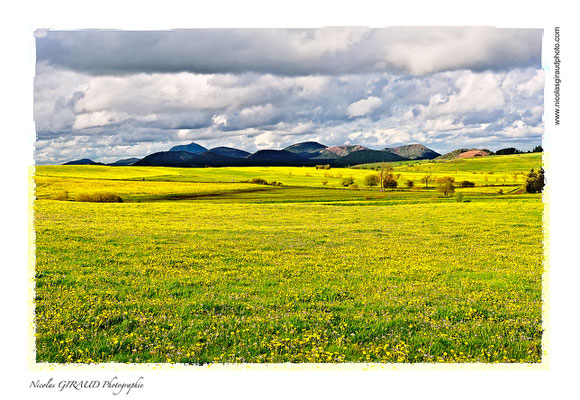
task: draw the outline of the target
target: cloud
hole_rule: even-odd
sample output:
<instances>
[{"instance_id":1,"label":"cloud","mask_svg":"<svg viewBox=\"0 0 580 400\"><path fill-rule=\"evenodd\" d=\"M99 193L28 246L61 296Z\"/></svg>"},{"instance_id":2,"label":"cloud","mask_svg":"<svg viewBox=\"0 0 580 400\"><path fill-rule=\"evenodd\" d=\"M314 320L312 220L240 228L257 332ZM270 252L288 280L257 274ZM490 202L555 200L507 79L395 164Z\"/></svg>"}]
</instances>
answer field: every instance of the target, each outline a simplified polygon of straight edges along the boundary
<instances>
[{"instance_id":1,"label":"cloud","mask_svg":"<svg viewBox=\"0 0 580 400\"><path fill-rule=\"evenodd\" d=\"M442 152L459 147L483 146L493 149L510 146L529 148L541 143L545 72L538 69L542 31L481 28L329 28L314 30L211 30L156 32L47 32L37 37L39 59L35 78L34 109L37 137L35 160L40 163L51 163L86 157L109 163L119 158L140 157L194 140L207 147L230 146L252 151L265 148L281 148L300 141L315 140L328 145L360 144L374 149L418 142Z\"/></svg>"},{"instance_id":2,"label":"cloud","mask_svg":"<svg viewBox=\"0 0 580 400\"><path fill-rule=\"evenodd\" d=\"M46 31L44 36L37 34L37 62L94 75L122 75L142 73L165 73L188 72L199 74L238 74L247 72L291 76L328 75L371 73L381 72L418 75L462 69L477 71L506 69L516 67L540 67L542 30L534 29L505 29L486 27L458 27L436 28L407 27L389 28L346 28L335 27L314 29L209 29L137 32L139 31Z\"/></svg>"},{"instance_id":3,"label":"cloud","mask_svg":"<svg viewBox=\"0 0 580 400\"><path fill-rule=\"evenodd\" d=\"M174 145L195 141L207 147L230 146L252 151L265 148L281 148L300 141L315 140L328 145L361 144L371 148L381 148L418 142L442 151L481 145L493 149L510 146L530 148L540 143L543 130L543 90L534 89L543 73L532 69L516 69L504 72L453 71L418 77L376 74L329 77L322 79L324 90L304 91L305 82L299 77L217 74L204 77L204 94L219 107L208 109L192 107L192 101L203 103L204 96L189 93L200 79L194 74L154 74L146 79L140 75L113 78L125 81L120 86L128 90L110 89L100 80L106 77L74 76L79 85L56 87L46 86L47 90L36 98L43 100L37 107L43 110L61 110L57 113L60 129L49 128L57 125L52 114L44 111L35 116L38 126L49 126L46 130L39 129L36 156L37 162L62 162L83 156L107 162L120 158L142 157L153 151L166 150ZM59 77L38 76L39 81L62 82ZM42 73L68 76L69 72L51 69ZM165 95L157 95L159 87L164 87Z\"/></svg>"},{"instance_id":4,"label":"cloud","mask_svg":"<svg viewBox=\"0 0 580 400\"><path fill-rule=\"evenodd\" d=\"M226 116L222 115L219 115L215 114L217 115L212 116L212 122L217 126L221 126L219 125L226 126L227 126L227 121L228 123Z\"/></svg>"},{"instance_id":5,"label":"cloud","mask_svg":"<svg viewBox=\"0 0 580 400\"><path fill-rule=\"evenodd\" d=\"M118 122L129 117L129 116L125 114L112 113L105 111L96 111L98 112L87 113L81 114L76 116L75 120L72 126L73 129L84 129L94 127L98 127L106 125L110 125Z\"/></svg>"},{"instance_id":6,"label":"cloud","mask_svg":"<svg viewBox=\"0 0 580 400\"><path fill-rule=\"evenodd\" d=\"M429 112L433 115L455 114L469 112L476 112L497 109L505 105L504 93L501 89L501 76L498 74L488 73L474 74L469 72L465 72L458 76L454 81L454 85L459 91L450 95L448 98L436 94L431 97L429 107Z\"/></svg>"},{"instance_id":7,"label":"cloud","mask_svg":"<svg viewBox=\"0 0 580 400\"><path fill-rule=\"evenodd\" d=\"M351 104L347 108L346 113L350 118L356 117L363 116L368 114L383 104L382 100L380 98L373 96L369 96L368 98L360 100Z\"/></svg>"}]
</instances>

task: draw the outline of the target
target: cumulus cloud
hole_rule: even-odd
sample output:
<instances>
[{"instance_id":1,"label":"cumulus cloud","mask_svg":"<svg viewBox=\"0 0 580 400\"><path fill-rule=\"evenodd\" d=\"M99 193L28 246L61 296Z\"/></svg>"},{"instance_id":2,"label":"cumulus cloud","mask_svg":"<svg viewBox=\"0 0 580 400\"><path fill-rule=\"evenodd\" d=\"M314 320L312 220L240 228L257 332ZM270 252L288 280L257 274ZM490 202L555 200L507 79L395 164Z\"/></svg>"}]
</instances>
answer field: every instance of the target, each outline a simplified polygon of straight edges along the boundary
<instances>
[{"instance_id":1,"label":"cumulus cloud","mask_svg":"<svg viewBox=\"0 0 580 400\"><path fill-rule=\"evenodd\" d=\"M137 32L133 31L47 31L45 35L37 38L37 60L55 66L96 75L110 75L146 73L188 72L205 74L222 73L238 74L250 71L269 74L294 76L351 74L381 72L404 73L419 75L449 70L466 69L479 71L487 69L503 69L514 67L540 67L542 30L532 29L502 29L487 27L458 27L436 28L405 27L391 28L337 28L312 29L209 29Z\"/></svg>"},{"instance_id":2,"label":"cumulus cloud","mask_svg":"<svg viewBox=\"0 0 580 400\"><path fill-rule=\"evenodd\" d=\"M371 112L382 105L383 101L379 98L374 96L369 96L368 98L360 100L351 104L347 107L346 114L350 117L356 117L363 116Z\"/></svg>"}]
</instances>

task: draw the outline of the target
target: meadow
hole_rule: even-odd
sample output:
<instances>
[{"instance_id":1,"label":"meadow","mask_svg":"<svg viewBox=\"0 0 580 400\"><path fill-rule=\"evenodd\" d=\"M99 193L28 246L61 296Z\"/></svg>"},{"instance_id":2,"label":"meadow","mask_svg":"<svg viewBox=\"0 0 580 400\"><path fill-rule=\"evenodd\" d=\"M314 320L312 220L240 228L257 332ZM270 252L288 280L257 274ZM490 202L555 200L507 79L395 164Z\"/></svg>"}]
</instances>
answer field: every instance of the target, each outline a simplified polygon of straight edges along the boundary
<instances>
[{"instance_id":1,"label":"meadow","mask_svg":"<svg viewBox=\"0 0 580 400\"><path fill-rule=\"evenodd\" d=\"M530 154L445 162L394 163L400 187L382 192L363 185L370 167L321 169L296 167L190 168L77 166L38 166L35 173L36 291L35 298L36 362L73 363L121 362L186 363L329 363L352 362L416 363L449 362L537 363L542 359L543 202L540 194L521 193L526 171L541 166L541 154ZM434 175L474 181L475 187L456 189L465 196L462 203L418 182L427 171ZM107 191L121 196L123 203L98 203L74 201L81 194ZM351 175L358 187L345 189L340 181ZM274 186L249 183L254 177L283 184ZM414 188L403 186L407 179L417 180Z\"/></svg>"}]
</instances>

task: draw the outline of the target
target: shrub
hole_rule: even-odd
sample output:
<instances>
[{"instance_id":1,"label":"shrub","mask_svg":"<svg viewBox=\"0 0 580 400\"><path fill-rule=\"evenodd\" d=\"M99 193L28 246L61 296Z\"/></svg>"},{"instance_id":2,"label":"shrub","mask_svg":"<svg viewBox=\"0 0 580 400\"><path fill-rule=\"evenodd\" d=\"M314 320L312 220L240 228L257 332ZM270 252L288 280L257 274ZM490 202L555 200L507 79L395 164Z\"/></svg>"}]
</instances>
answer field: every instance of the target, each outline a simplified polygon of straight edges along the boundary
<instances>
[{"instance_id":1,"label":"shrub","mask_svg":"<svg viewBox=\"0 0 580 400\"><path fill-rule=\"evenodd\" d=\"M531 170L527 177L526 184L526 191L529 193L537 193L542 192L545 185L544 171L542 167L538 172Z\"/></svg>"},{"instance_id":2,"label":"shrub","mask_svg":"<svg viewBox=\"0 0 580 400\"><path fill-rule=\"evenodd\" d=\"M348 187L352 190L358 190L358 185L354 183Z\"/></svg>"},{"instance_id":3,"label":"shrub","mask_svg":"<svg viewBox=\"0 0 580 400\"><path fill-rule=\"evenodd\" d=\"M398 182L397 181L393 176L392 174L388 174L384 180L383 183L383 187L386 188L395 188L398 186Z\"/></svg>"},{"instance_id":4,"label":"shrub","mask_svg":"<svg viewBox=\"0 0 580 400\"><path fill-rule=\"evenodd\" d=\"M353 184L354 182L354 178L352 177L346 177L342 179L341 184L345 187L347 187Z\"/></svg>"},{"instance_id":5,"label":"shrub","mask_svg":"<svg viewBox=\"0 0 580 400\"><path fill-rule=\"evenodd\" d=\"M378 175L374 174L370 174L372 175L367 175L365 178L365 184L370 187L377 186L379 183L379 179Z\"/></svg>"},{"instance_id":6,"label":"shrub","mask_svg":"<svg viewBox=\"0 0 580 400\"><path fill-rule=\"evenodd\" d=\"M260 178L252 178L250 182L255 184L259 184L266 185L267 183L268 182L264 179Z\"/></svg>"},{"instance_id":7,"label":"shrub","mask_svg":"<svg viewBox=\"0 0 580 400\"><path fill-rule=\"evenodd\" d=\"M324 185L328 184L328 180L323 180L322 183Z\"/></svg>"},{"instance_id":8,"label":"shrub","mask_svg":"<svg viewBox=\"0 0 580 400\"><path fill-rule=\"evenodd\" d=\"M75 200L79 202L90 202L109 203L122 202L122 198L118 195L111 193L82 193L75 196Z\"/></svg>"},{"instance_id":9,"label":"shrub","mask_svg":"<svg viewBox=\"0 0 580 400\"><path fill-rule=\"evenodd\" d=\"M408 188L410 188L414 187L414 181L412 180L407 180L406 183L405 183Z\"/></svg>"},{"instance_id":10,"label":"shrub","mask_svg":"<svg viewBox=\"0 0 580 400\"><path fill-rule=\"evenodd\" d=\"M463 193L459 193L456 197L456 201L461 203L462 202L464 201L464 197Z\"/></svg>"},{"instance_id":11,"label":"shrub","mask_svg":"<svg viewBox=\"0 0 580 400\"><path fill-rule=\"evenodd\" d=\"M461 182L460 181L460 186L464 188L469 187L474 187L475 185L475 183L470 181L465 180Z\"/></svg>"}]
</instances>

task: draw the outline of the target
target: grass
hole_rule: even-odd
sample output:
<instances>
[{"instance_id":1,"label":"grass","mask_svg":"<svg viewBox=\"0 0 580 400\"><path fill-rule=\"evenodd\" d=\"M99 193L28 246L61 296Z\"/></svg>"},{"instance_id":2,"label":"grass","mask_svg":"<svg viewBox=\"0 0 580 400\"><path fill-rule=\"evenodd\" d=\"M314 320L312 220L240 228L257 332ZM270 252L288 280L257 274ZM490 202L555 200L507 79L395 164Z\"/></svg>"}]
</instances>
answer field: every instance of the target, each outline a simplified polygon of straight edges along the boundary
<instances>
[{"instance_id":1,"label":"grass","mask_svg":"<svg viewBox=\"0 0 580 400\"><path fill-rule=\"evenodd\" d=\"M384 192L318 186L315 168L222 168L186 169L127 167L54 167L37 167L37 200L35 204L36 253L36 352L38 362L77 363L102 362L179 362L196 364L230 362L540 362L542 357L541 282L543 266L542 195L522 194L496 195L498 187L477 185L473 188L456 189L470 202L461 202L424 187ZM124 203L71 202L78 194L106 191L120 195ZM239 182L253 178L284 182L282 187ZM368 175L369 170L332 169L321 173ZM530 166L515 156L513 171ZM441 165L437 173L455 175ZM67 190L67 198L52 199ZM459 169L457 176L472 172Z\"/></svg>"}]
</instances>

